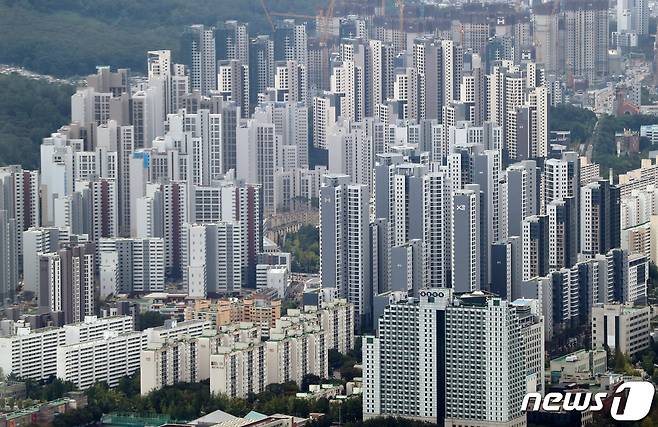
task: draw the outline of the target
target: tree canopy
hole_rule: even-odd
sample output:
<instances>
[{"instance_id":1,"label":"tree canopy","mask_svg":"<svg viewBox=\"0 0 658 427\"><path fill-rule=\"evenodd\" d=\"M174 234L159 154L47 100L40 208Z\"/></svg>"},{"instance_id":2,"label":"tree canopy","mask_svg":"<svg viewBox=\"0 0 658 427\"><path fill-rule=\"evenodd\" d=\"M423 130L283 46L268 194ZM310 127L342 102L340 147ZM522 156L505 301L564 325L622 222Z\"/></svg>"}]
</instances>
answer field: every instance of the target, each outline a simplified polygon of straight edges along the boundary
<instances>
[{"instance_id":1,"label":"tree canopy","mask_svg":"<svg viewBox=\"0 0 658 427\"><path fill-rule=\"evenodd\" d=\"M647 139L641 137L640 144L640 152L627 155L617 156L615 134L626 129L639 133L641 125L658 124L658 117L651 115L625 115L617 117L609 115L604 115L598 118L591 110L569 105L562 105L555 107L551 107L549 114L549 127L550 131L565 130L571 131L572 149L577 150L576 144L591 144L593 149L592 160L600 164L601 174L605 176L610 168L616 175L639 167L641 159L646 157L649 151L658 149L658 146L653 147Z\"/></svg>"},{"instance_id":2,"label":"tree canopy","mask_svg":"<svg viewBox=\"0 0 658 427\"><path fill-rule=\"evenodd\" d=\"M325 413L328 422L336 421L340 418L343 422L357 422L361 421L362 407L361 397L357 397L333 404L323 398L317 400L296 398L296 393L300 391L295 383L269 384L264 392L250 395L246 400L211 394L208 381L197 383L180 383L157 390L145 396L139 395L139 373L122 380L119 386L111 389L104 383L96 384L86 391L89 406L57 417L53 423L54 427L86 425L99 420L105 414L114 412L144 414L161 414L169 416L172 420L189 421L216 410L222 410L238 417L242 417L252 410L269 415L277 413L306 417L312 412Z\"/></svg>"},{"instance_id":3,"label":"tree canopy","mask_svg":"<svg viewBox=\"0 0 658 427\"><path fill-rule=\"evenodd\" d=\"M167 318L167 317L156 311L145 311L147 312L140 313L138 317L138 330L142 331L149 328L155 327L162 326Z\"/></svg>"},{"instance_id":4,"label":"tree canopy","mask_svg":"<svg viewBox=\"0 0 658 427\"><path fill-rule=\"evenodd\" d=\"M652 146L645 141L640 141L640 153L629 154L618 157L616 153L615 133L628 129L635 132L639 132L641 125L658 124L658 117L650 115L626 115L617 117L606 115L600 118L595 129L591 139L593 147L593 161L599 163L601 167L601 174L606 174L611 167L615 174L624 173L635 168L639 168L641 159L646 157L649 151L658 148Z\"/></svg>"},{"instance_id":5,"label":"tree canopy","mask_svg":"<svg viewBox=\"0 0 658 427\"><path fill-rule=\"evenodd\" d=\"M61 126L70 122L70 97L75 92L72 86L51 83L19 76L15 74L9 75L0 75L0 165L19 164L28 169L39 168L39 147L43 138L48 136Z\"/></svg>"},{"instance_id":6,"label":"tree canopy","mask_svg":"<svg viewBox=\"0 0 658 427\"><path fill-rule=\"evenodd\" d=\"M567 130L571 132L571 139L573 143L582 143L587 141L591 136L597 121L597 117L592 111L567 104L563 104L558 106L550 108L549 115L549 131Z\"/></svg>"},{"instance_id":7,"label":"tree canopy","mask_svg":"<svg viewBox=\"0 0 658 427\"><path fill-rule=\"evenodd\" d=\"M303 225L298 232L287 235L283 245L284 251L292 253L292 265L291 267L293 272L310 273L315 273L319 272L319 231L316 226L308 225Z\"/></svg>"}]
</instances>

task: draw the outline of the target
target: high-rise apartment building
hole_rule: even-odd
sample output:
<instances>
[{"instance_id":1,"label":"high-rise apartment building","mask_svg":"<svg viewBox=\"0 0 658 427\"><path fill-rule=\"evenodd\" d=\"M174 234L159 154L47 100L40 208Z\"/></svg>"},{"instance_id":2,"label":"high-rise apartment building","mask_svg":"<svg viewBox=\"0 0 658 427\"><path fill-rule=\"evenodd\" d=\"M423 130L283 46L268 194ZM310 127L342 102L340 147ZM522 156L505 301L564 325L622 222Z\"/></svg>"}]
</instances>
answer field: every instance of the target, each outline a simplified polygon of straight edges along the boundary
<instances>
[{"instance_id":1,"label":"high-rise apartment building","mask_svg":"<svg viewBox=\"0 0 658 427\"><path fill-rule=\"evenodd\" d=\"M39 171L24 170L21 166L13 165L0 168L0 210L7 210L8 219L14 219L16 223L18 238L16 251L18 256L19 262L22 262L23 250L23 242L22 233L32 227L38 227L41 223L40 184L40 176ZM19 269L24 268L20 264Z\"/></svg>"},{"instance_id":2,"label":"high-rise apartment building","mask_svg":"<svg viewBox=\"0 0 658 427\"><path fill-rule=\"evenodd\" d=\"M563 68L559 59L565 57L561 51L562 47L560 40L559 25L560 19L559 6L557 2L550 1L542 4L533 5L533 43L535 47L535 60L538 65L542 65L547 74L560 74Z\"/></svg>"},{"instance_id":3,"label":"high-rise apartment building","mask_svg":"<svg viewBox=\"0 0 658 427\"><path fill-rule=\"evenodd\" d=\"M410 300L391 304L380 318L377 336L364 336L364 417L392 415L418 419L450 426L494 423L498 425L525 425L525 415L520 412L520 405L527 388L526 365L526 340L534 342L532 348L541 347L542 334L531 333L528 325L522 326L519 314L507 301L479 292L453 297L450 288L429 288L421 291L418 300ZM466 359L472 362L472 369L460 369ZM536 356L543 358L543 353L535 352Z\"/></svg>"},{"instance_id":4,"label":"high-rise apartment building","mask_svg":"<svg viewBox=\"0 0 658 427\"><path fill-rule=\"evenodd\" d=\"M90 243L70 243L61 246L59 250L41 255L39 262L39 288L39 307L51 312L63 312L64 322L69 323L81 322L86 316L95 315L95 271L94 262L95 252L94 245Z\"/></svg>"},{"instance_id":5,"label":"high-rise apartment building","mask_svg":"<svg viewBox=\"0 0 658 427\"><path fill-rule=\"evenodd\" d=\"M522 230L521 225L523 220L530 216L540 214L540 202L541 198L540 191L540 175L535 160L526 160L521 162L510 165L505 172L506 177L505 188L506 198L507 236L521 236Z\"/></svg>"},{"instance_id":6,"label":"high-rise apartment building","mask_svg":"<svg viewBox=\"0 0 658 427\"><path fill-rule=\"evenodd\" d=\"M564 4L565 46L565 71L570 75L584 78L591 82L599 80L608 74L608 41L609 37L608 16L608 2L597 0L570 0Z\"/></svg>"},{"instance_id":7,"label":"high-rise apartment building","mask_svg":"<svg viewBox=\"0 0 658 427\"><path fill-rule=\"evenodd\" d=\"M414 41L413 48L413 66L418 73L419 109L417 117L427 119L436 119L443 124L442 107L448 105L454 100L458 100L460 96L460 86L463 70L463 51L461 46L451 40L446 40L419 38Z\"/></svg>"},{"instance_id":8,"label":"high-rise apartment building","mask_svg":"<svg viewBox=\"0 0 658 427\"><path fill-rule=\"evenodd\" d=\"M535 277L547 275L549 268L549 217L546 215L535 215L525 218L522 222L522 251L523 273L523 280L529 280Z\"/></svg>"},{"instance_id":9,"label":"high-rise apartment building","mask_svg":"<svg viewBox=\"0 0 658 427\"><path fill-rule=\"evenodd\" d=\"M452 288L457 292L468 292L482 289L481 276L481 263L483 255L481 245L481 198L483 197L478 185L474 184L467 184L464 189L454 192L452 200L452 230L451 234L452 250L451 258L452 262L451 270L452 274Z\"/></svg>"},{"instance_id":10,"label":"high-rise apartment building","mask_svg":"<svg viewBox=\"0 0 658 427\"><path fill-rule=\"evenodd\" d=\"M639 35L639 36L648 34L649 12L648 2L645 0L619 0L616 8L617 16L617 32L622 33L633 33Z\"/></svg>"},{"instance_id":11,"label":"high-rise apartment building","mask_svg":"<svg viewBox=\"0 0 658 427\"><path fill-rule=\"evenodd\" d=\"M98 250L100 254L100 297L104 298L110 295L153 292L164 291L165 279L165 247L163 238L150 237L146 238L134 238L100 239L98 243Z\"/></svg>"},{"instance_id":12,"label":"high-rise apartment building","mask_svg":"<svg viewBox=\"0 0 658 427\"><path fill-rule=\"evenodd\" d=\"M23 254L23 290L31 293L38 297L40 279L39 256L45 253L54 252L59 248L59 244L65 242L69 241L69 228L43 227L37 228L31 228L23 232L24 253Z\"/></svg>"},{"instance_id":13,"label":"high-rise apartment building","mask_svg":"<svg viewBox=\"0 0 658 427\"><path fill-rule=\"evenodd\" d=\"M273 90L268 98L273 101L294 102L299 102L308 103L308 71L305 65L294 60L288 60L286 61L277 61L275 64L275 69Z\"/></svg>"},{"instance_id":14,"label":"high-rise apartment building","mask_svg":"<svg viewBox=\"0 0 658 427\"><path fill-rule=\"evenodd\" d=\"M579 220L577 212L578 207L573 197L568 197L552 202L546 205L546 215L548 215L548 219L549 269L557 269L575 264L577 260L577 255L579 250L578 243L578 224Z\"/></svg>"},{"instance_id":15,"label":"high-rise apartment building","mask_svg":"<svg viewBox=\"0 0 658 427\"><path fill-rule=\"evenodd\" d=\"M210 27L205 27L202 25L193 25L187 28L183 36L183 46L186 63L190 68L190 81L192 90L197 90L203 95L207 95L209 91L217 89L217 66L215 30Z\"/></svg>"},{"instance_id":16,"label":"high-rise apartment building","mask_svg":"<svg viewBox=\"0 0 658 427\"><path fill-rule=\"evenodd\" d=\"M237 144L239 148L237 152L237 164L236 177L252 184L259 184L262 189L264 211L269 212L274 212L274 172L281 164L282 151L281 144L281 139L276 133L276 127L273 123L254 119L241 123L237 131Z\"/></svg>"},{"instance_id":17,"label":"high-rise apartment building","mask_svg":"<svg viewBox=\"0 0 658 427\"><path fill-rule=\"evenodd\" d=\"M215 33L215 40L216 52L215 56L217 61L226 60L236 60L243 65L249 65L250 56L249 45L249 30L247 24L238 22L234 20L228 20L216 26Z\"/></svg>"},{"instance_id":18,"label":"high-rise apartment building","mask_svg":"<svg viewBox=\"0 0 658 427\"><path fill-rule=\"evenodd\" d=\"M244 65L236 59L218 61L217 90L225 101L234 101L240 108L241 116L248 117L250 112L250 75L248 65Z\"/></svg>"},{"instance_id":19,"label":"high-rise apartment building","mask_svg":"<svg viewBox=\"0 0 658 427\"><path fill-rule=\"evenodd\" d=\"M221 221L216 223L210 223L202 225L196 224L187 225L184 237L184 245L186 249L186 266L183 274L188 284L188 295L204 299L208 293L231 294L239 292L243 284L243 266L245 262L246 247L245 236L242 229L241 223L234 221Z\"/></svg>"},{"instance_id":20,"label":"high-rise apartment building","mask_svg":"<svg viewBox=\"0 0 658 427\"><path fill-rule=\"evenodd\" d=\"M251 41L249 47L249 69L250 104L256 105L259 94L265 93L267 89L274 86L275 65L274 60L274 41L267 35L259 35Z\"/></svg>"},{"instance_id":21,"label":"high-rise apartment building","mask_svg":"<svg viewBox=\"0 0 658 427\"><path fill-rule=\"evenodd\" d=\"M274 31L274 59L277 61L285 61L292 60L296 61L300 64L306 65L308 61L308 39L305 24L296 24L293 19L285 19L276 24Z\"/></svg>"},{"instance_id":22,"label":"high-rise apartment building","mask_svg":"<svg viewBox=\"0 0 658 427\"><path fill-rule=\"evenodd\" d=\"M372 293L370 277L371 264L369 234L369 193L366 186L358 184L352 184L348 175L327 174L320 190L320 271L323 288L328 288L354 305L357 329L362 325L366 326L370 323Z\"/></svg>"},{"instance_id":23,"label":"high-rise apartment building","mask_svg":"<svg viewBox=\"0 0 658 427\"><path fill-rule=\"evenodd\" d=\"M19 282L19 234L17 221L10 217L10 213L5 210L0 210L0 306L5 306L13 303L15 298L16 292Z\"/></svg>"},{"instance_id":24,"label":"high-rise apartment building","mask_svg":"<svg viewBox=\"0 0 658 427\"><path fill-rule=\"evenodd\" d=\"M619 187L612 185L604 178L596 182L581 187L580 192L580 253L590 258L597 254L604 253L613 248L619 247L620 243L620 192Z\"/></svg>"}]
</instances>

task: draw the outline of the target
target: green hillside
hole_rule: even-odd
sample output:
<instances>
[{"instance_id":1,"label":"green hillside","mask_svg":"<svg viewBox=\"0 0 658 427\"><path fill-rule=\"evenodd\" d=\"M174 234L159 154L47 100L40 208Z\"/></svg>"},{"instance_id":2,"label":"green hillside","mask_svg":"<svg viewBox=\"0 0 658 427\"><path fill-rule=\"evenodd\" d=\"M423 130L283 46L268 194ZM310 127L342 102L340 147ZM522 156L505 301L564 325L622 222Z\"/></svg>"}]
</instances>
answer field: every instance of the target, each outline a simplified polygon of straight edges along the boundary
<instances>
[{"instance_id":1,"label":"green hillside","mask_svg":"<svg viewBox=\"0 0 658 427\"><path fill-rule=\"evenodd\" d=\"M49 83L45 81L33 80L15 75L0 75L0 165L20 164L27 168L37 168L39 164L39 146L42 139L70 121L70 97L75 90L72 86Z\"/></svg>"},{"instance_id":2,"label":"green hillside","mask_svg":"<svg viewBox=\"0 0 658 427\"><path fill-rule=\"evenodd\" d=\"M179 36L186 25L197 23L212 25L227 19L235 19L248 22L252 33L272 31L259 0L113 0L0 0L0 63L15 64L40 73L64 77L90 74L98 64L109 64L115 67L127 67L142 73L145 68L145 51L157 49L171 49L176 56L179 46ZM272 11L314 14L318 6L324 3L320 0L264 0L268 8Z\"/></svg>"}]
</instances>

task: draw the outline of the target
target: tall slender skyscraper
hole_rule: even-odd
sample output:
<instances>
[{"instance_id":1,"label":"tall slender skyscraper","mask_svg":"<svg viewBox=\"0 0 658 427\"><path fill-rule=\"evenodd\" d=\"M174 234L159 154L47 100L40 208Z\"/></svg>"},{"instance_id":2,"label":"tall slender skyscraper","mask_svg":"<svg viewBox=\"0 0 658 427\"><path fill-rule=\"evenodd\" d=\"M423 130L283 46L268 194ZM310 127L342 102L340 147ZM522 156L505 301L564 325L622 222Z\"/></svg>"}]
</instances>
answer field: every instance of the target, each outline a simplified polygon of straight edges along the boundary
<instances>
[{"instance_id":1,"label":"tall slender skyscraper","mask_svg":"<svg viewBox=\"0 0 658 427\"><path fill-rule=\"evenodd\" d=\"M339 298L345 298L354 305L357 328L370 326L372 311L371 305L372 291L369 228L369 193L366 186L358 184L351 184L349 175L327 174L320 190L320 252L321 264L320 271L323 288L330 288Z\"/></svg>"},{"instance_id":2,"label":"tall slender skyscraper","mask_svg":"<svg viewBox=\"0 0 658 427\"><path fill-rule=\"evenodd\" d=\"M605 253L609 250L620 246L620 192L619 187L612 185L605 178L580 188L580 253L589 258Z\"/></svg>"},{"instance_id":3,"label":"tall slender skyscraper","mask_svg":"<svg viewBox=\"0 0 658 427\"><path fill-rule=\"evenodd\" d=\"M463 70L463 49L451 40L437 40L420 38L415 40L413 47L413 66L418 73L419 107L419 118L437 119L443 124L442 107L460 98L460 87Z\"/></svg>"},{"instance_id":4,"label":"tall slender skyscraper","mask_svg":"<svg viewBox=\"0 0 658 427\"><path fill-rule=\"evenodd\" d=\"M570 0L565 3L565 64L566 72L572 76L585 78L591 82L606 76L608 72L608 1L604 0Z\"/></svg>"},{"instance_id":5,"label":"tall slender skyscraper","mask_svg":"<svg viewBox=\"0 0 658 427\"><path fill-rule=\"evenodd\" d=\"M535 47L535 59L538 65L542 65L547 74L556 74L559 70L561 73L559 58L564 57L560 43L559 24L559 5L557 1L551 1L544 3L533 4L533 16L534 20L533 31L533 43Z\"/></svg>"},{"instance_id":6,"label":"tall slender skyscraper","mask_svg":"<svg viewBox=\"0 0 658 427\"><path fill-rule=\"evenodd\" d=\"M16 219L12 218L6 210L0 210L0 306L4 307L5 305L14 303L14 301L19 275L18 228Z\"/></svg>"},{"instance_id":7,"label":"tall slender skyscraper","mask_svg":"<svg viewBox=\"0 0 658 427\"><path fill-rule=\"evenodd\" d=\"M457 292L469 292L481 289L481 258L482 254L481 247L481 202L482 194L478 185L474 184L467 184L463 190L458 190L453 194L452 209L452 288Z\"/></svg>"},{"instance_id":8,"label":"tall slender skyscraper","mask_svg":"<svg viewBox=\"0 0 658 427\"><path fill-rule=\"evenodd\" d=\"M250 79L249 66L243 64L237 60L234 59L230 60L223 60L218 62L217 88L218 92L225 101L234 101L240 108L241 116L245 117L249 117L250 109Z\"/></svg>"},{"instance_id":9,"label":"tall slender skyscraper","mask_svg":"<svg viewBox=\"0 0 658 427\"><path fill-rule=\"evenodd\" d=\"M193 25L188 27L183 36L182 50L186 59L185 63L190 67L191 83L192 90L197 90L203 95L207 95L209 91L217 89L217 66L215 33L214 28L201 25Z\"/></svg>"},{"instance_id":10,"label":"tall slender skyscraper","mask_svg":"<svg viewBox=\"0 0 658 427\"><path fill-rule=\"evenodd\" d=\"M218 25L215 31L216 60L236 60L242 65L249 65L249 36L248 25L234 20L228 20Z\"/></svg>"},{"instance_id":11,"label":"tall slender skyscraper","mask_svg":"<svg viewBox=\"0 0 658 427\"><path fill-rule=\"evenodd\" d=\"M301 64L306 65L308 61L308 43L306 31L306 26L303 24L295 24L294 20L290 19L286 19L281 22L277 23L274 32L274 59L277 61L286 60L294 60Z\"/></svg>"},{"instance_id":12,"label":"tall slender skyscraper","mask_svg":"<svg viewBox=\"0 0 658 427\"><path fill-rule=\"evenodd\" d=\"M264 208L266 212L274 212L274 173L281 164L282 157L281 138L276 135L275 125L266 118L262 119L251 119L241 124L237 131L237 167L236 174L237 178L242 179L248 183L261 185L263 194Z\"/></svg>"},{"instance_id":13,"label":"tall slender skyscraper","mask_svg":"<svg viewBox=\"0 0 658 427\"><path fill-rule=\"evenodd\" d=\"M260 35L250 41L250 45L249 60L250 104L257 105L258 95L265 92L267 88L274 87L274 76L275 72L274 53L274 42L266 35Z\"/></svg>"},{"instance_id":14,"label":"tall slender skyscraper","mask_svg":"<svg viewBox=\"0 0 658 427\"><path fill-rule=\"evenodd\" d=\"M40 280L39 307L51 312L62 312L66 323L80 322L88 315L95 315L95 293L94 280L95 274L94 261L95 251L93 243L73 243L62 246L58 251L40 255Z\"/></svg>"},{"instance_id":15,"label":"tall slender skyscraper","mask_svg":"<svg viewBox=\"0 0 658 427\"><path fill-rule=\"evenodd\" d=\"M523 280L529 280L535 277L540 277L546 275L549 271L549 217L546 215L535 215L526 218L522 222L522 246Z\"/></svg>"}]
</instances>

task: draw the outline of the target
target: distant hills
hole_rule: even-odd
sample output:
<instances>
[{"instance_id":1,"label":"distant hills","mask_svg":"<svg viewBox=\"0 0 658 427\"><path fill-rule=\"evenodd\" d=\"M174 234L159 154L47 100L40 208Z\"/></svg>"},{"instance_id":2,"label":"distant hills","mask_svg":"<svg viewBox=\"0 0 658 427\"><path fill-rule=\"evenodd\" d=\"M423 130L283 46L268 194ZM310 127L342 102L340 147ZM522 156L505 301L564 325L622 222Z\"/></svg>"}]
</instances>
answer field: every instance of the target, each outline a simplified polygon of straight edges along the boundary
<instances>
[{"instance_id":1,"label":"distant hills","mask_svg":"<svg viewBox=\"0 0 658 427\"><path fill-rule=\"evenodd\" d=\"M15 64L37 72L61 77L80 76L94 72L95 66L100 64L130 68L137 72L145 72L145 54L147 50L170 49L177 55L179 48L179 37L185 26L196 23L213 25L229 18L250 23L250 33L268 33L271 29L259 0L115 0L110 2L105 0L0 0L0 63ZM264 0L270 11L289 12L312 15L316 13L318 6L325 6L321 0Z\"/></svg>"}]
</instances>

